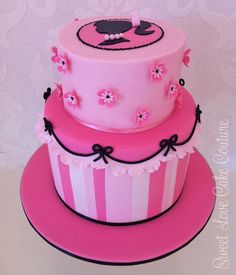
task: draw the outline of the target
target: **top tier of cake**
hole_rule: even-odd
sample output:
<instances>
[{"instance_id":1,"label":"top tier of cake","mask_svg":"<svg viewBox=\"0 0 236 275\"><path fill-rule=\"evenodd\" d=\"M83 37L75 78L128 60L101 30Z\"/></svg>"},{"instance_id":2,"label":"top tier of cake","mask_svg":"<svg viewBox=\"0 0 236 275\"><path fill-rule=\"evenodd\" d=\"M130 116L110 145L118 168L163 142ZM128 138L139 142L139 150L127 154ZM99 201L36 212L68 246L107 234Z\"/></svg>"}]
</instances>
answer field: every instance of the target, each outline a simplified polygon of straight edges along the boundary
<instances>
[{"instance_id":1,"label":"top tier of cake","mask_svg":"<svg viewBox=\"0 0 236 275\"><path fill-rule=\"evenodd\" d=\"M116 132L132 132L145 130L154 127L167 119L175 107L180 107L181 95L179 87L179 79L184 53L185 36L179 28L168 23L155 20L140 19L136 16L132 18L99 18L75 20L61 29L58 39L58 48L54 47L52 61L57 64L58 70L61 74L62 85L61 89L65 108L76 120L88 126L105 131Z\"/></svg>"}]
</instances>

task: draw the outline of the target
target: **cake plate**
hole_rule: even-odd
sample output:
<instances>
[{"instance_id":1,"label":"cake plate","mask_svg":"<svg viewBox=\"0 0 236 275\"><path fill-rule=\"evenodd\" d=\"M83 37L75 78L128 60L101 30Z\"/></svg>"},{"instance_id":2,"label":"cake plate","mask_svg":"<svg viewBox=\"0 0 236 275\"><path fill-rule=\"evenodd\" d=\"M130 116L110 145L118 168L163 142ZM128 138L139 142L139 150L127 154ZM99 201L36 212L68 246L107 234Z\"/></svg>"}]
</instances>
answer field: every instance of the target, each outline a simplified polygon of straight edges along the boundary
<instances>
[{"instance_id":1,"label":"cake plate","mask_svg":"<svg viewBox=\"0 0 236 275\"><path fill-rule=\"evenodd\" d=\"M187 173L186 180L182 194L175 206L163 215L151 221L135 225L119 226L104 225L92 222L77 215L68 209L59 198L55 189L49 159L48 150L46 145L42 145L34 154L29 161L24 171L21 182L21 199L24 211L29 222L42 238L54 247L72 256L88 261L96 263L114 265L127 265L138 264L160 259L174 253L188 244L200 233L207 223L212 213L215 203L215 182L210 168L205 160L197 150L191 157Z\"/></svg>"}]
</instances>

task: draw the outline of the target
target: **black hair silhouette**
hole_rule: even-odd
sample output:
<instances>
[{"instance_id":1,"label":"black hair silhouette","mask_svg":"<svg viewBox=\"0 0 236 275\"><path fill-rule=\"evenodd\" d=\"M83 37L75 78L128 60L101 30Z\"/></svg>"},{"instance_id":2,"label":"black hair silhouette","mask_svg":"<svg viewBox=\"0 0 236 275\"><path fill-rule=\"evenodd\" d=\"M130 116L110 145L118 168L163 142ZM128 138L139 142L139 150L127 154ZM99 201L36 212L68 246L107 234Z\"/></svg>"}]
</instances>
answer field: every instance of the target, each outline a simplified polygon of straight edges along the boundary
<instances>
[{"instance_id":1,"label":"black hair silhouette","mask_svg":"<svg viewBox=\"0 0 236 275\"><path fill-rule=\"evenodd\" d=\"M94 26L96 26L96 30L98 33L111 35L112 34L117 34L124 33L128 31L133 27L131 22L124 20L101 20L94 23ZM135 34L140 35L148 35L152 34L155 30L147 31L147 30L151 25L151 23L146 21L140 20L140 25L135 28ZM112 45L124 42L129 42L131 41L122 37L121 37L118 39L111 40L106 40L100 43L99 45Z\"/></svg>"}]
</instances>

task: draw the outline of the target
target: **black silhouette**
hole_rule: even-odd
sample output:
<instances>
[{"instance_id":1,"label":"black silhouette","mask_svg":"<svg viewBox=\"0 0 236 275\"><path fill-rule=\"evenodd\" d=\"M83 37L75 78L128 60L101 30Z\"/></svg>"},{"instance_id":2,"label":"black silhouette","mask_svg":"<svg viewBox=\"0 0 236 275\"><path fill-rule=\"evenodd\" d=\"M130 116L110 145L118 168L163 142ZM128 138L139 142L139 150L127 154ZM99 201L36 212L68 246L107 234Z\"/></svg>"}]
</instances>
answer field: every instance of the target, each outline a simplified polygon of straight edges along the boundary
<instances>
[{"instance_id":1,"label":"black silhouette","mask_svg":"<svg viewBox=\"0 0 236 275\"><path fill-rule=\"evenodd\" d=\"M124 20L102 20L94 23L94 26L96 26L96 30L98 33L111 35L112 34L117 34L124 33L128 31L133 27L131 22ZM135 34L140 35L148 35L152 34L155 30L150 31L146 30L150 27L151 27L151 23L146 21L141 20L139 26L135 27ZM112 45L124 42L129 42L131 41L125 38L121 37L120 38L111 40L112 39L106 40L105 40L98 45Z\"/></svg>"}]
</instances>

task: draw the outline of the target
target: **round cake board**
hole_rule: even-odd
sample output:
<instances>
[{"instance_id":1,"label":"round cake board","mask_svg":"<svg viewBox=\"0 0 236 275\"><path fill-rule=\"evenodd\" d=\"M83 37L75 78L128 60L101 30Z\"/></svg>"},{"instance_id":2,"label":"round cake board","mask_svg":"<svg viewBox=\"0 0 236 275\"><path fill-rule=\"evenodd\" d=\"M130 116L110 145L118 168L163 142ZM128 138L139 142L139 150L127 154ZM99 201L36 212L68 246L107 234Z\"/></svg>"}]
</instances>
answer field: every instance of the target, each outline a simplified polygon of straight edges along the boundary
<instances>
[{"instance_id":1,"label":"round cake board","mask_svg":"<svg viewBox=\"0 0 236 275\"><path fill-rule=\"evenodd\" d=\"M92 262L104 264L117 265L125 265L138 264L160 259L174 253L188 244L200 233L207 223L214 208L215 200L215 182L210 168L205 160L197 150L191 157L187 173L185 185L181 196L175 206L166 213L158 218L148 222L135 225L119 226L103 225L89 221L75 214L66 207L59 198L55 189L49 159L47 146L43 144L34 154L29 161L24 171L21 182L21 199L24 211L30 223L43 239L56 248L72 256Z\"/></svg>"}]
</instances>

